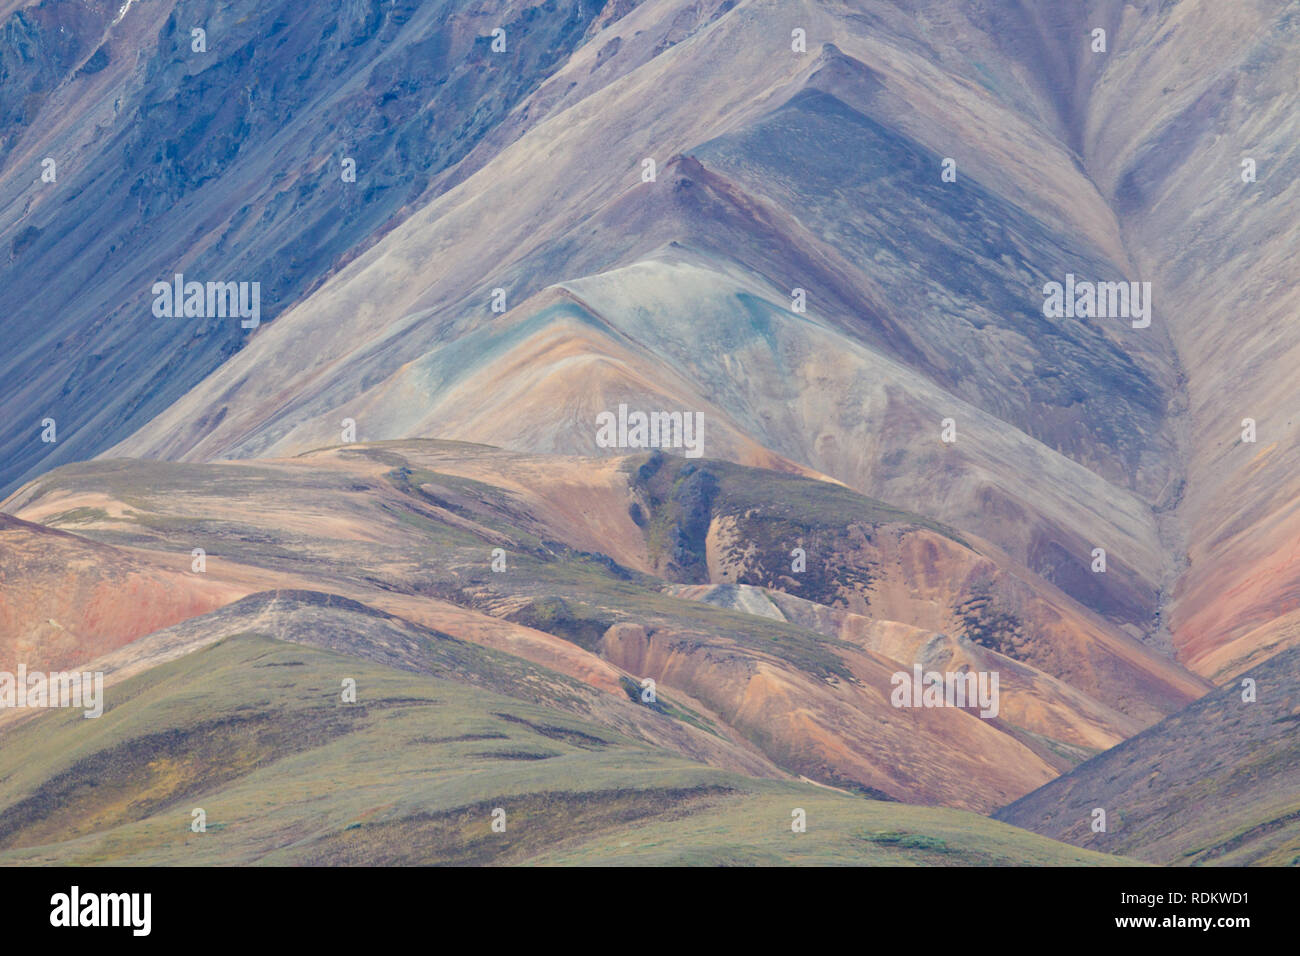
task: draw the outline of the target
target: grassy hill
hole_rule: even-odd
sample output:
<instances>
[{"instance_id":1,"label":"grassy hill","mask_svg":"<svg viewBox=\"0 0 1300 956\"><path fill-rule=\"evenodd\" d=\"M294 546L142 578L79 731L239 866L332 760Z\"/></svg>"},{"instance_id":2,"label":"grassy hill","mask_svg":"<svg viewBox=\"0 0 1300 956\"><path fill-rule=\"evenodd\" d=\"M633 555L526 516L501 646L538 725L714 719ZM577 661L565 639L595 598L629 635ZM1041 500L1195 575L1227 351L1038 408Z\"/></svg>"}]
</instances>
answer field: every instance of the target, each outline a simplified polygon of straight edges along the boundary
<instances>
[{"instance_id":1,"label":"grassy hill","mask_svg":"<svg viewBox=\"0 0 1300 956\"><path fill-rule=\"evenodd\" d=\"M550 706L543 674L500 675L501 661L476 660L478 671L515 688L510 696L428 672L450 673L429 640L421 672L384 666L336 651L272 639L262 630L225 639L112 686L105 716L88 721L78 712L47 712L8 731L0 758L0 864L265 864L722 863L986 863L1101 864L1115 861L960 811L916 808L877 802L796 781L759 779L713 769ZM807 811L808 832L791 832L791 811ZM356 680L357 703L341 701L343 678ZM491 811L506 809L506 833L491 831ZM207 831L191 832L192 810L206 811Z\"/></svg>"},{"instance_id":2,"label":"grassy hill","mask_svg":"<svg viewBox=\"0 0 1300 956\"><path fill-rule=\"evenodd\" d=\"M1300 664L1300 649L1292 649L1272 658L1165 720L1002 809L994 817L1079 846L1167 864L1190 865L1300 865ZM1090 832L1091 811L1098 806L1107 811L1107 832ZM1255 681L1256 702L1243 702L1243 679Z\"/></svg>"}]
</instances>

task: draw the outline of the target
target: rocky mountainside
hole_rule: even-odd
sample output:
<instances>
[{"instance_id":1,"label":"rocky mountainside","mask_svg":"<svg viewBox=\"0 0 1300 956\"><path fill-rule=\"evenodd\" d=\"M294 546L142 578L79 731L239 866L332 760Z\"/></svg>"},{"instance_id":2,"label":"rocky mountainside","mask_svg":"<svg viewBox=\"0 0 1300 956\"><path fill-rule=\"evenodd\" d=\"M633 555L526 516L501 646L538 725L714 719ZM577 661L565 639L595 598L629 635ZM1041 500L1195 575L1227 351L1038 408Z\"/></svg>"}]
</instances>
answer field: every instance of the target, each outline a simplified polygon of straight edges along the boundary
<instances>
[{"instance_id":1,"label":"rocky mountainside","mask_svg":"<svg viewBox=\"0 0 1300 956\"><path fill-rule=\"evenodd\" d=\"M56 469L10 500L23 525L151 569L162 594L175 578L235 599L279 590L325 593L393 617L396 627L427 628L552 669L620 700L653 677L670 714L743 747L768 767L899 801L992 810L1192 701L1204 684L1031 574L1002 571L996 548L830 483L703 459L696 463L668 455L592 459L514 454L457 443L419 441L344 446L292 459L211 465L98 461ZM119 622L139 619L140 595L121 586L97 600L98 619L64 625L87 650L116 653L114 670L156 663L152 650L161 633L193 635L192 647L245 632L279 638L296 630L275 604L251 617L246 600L201 617L173 611L171 619L195 618L146 639ZM895 672L923 669L996 671L1001 675L996 720L962 709L899 711L890 704ZM85 577L77 568L41 567L40 587L60 593ZM701 587L697 581L754 594L765 611ZM810 559L805 571L790 571L789 551L802 545ZM11 651L0 668L50 663ZM314 639L349 638L345 625L320 627ZM204 554L204 572L193 574L195 548ZM18 626L29 630L41 623L30 613Z\"/></svg>"},{"instance_id":2,"label":"rocky mountainside","mask_svg":"<svg viewBox=\"0 0 1300 956\"><path fill-rule=\"evenodd\" d=\"M829 794L902 818L918 805L991 813L1057 840L1081 841L1051 810L1102 761L1214 746L1225 725L1211 706L1249 675L1274 672L1300 642L1297 421L1300 0L1089 0L1083 3L821 0L351 0L326 6L240 0L0 0L0 404L0 667L104 669L110 706L170 713L183 740L254 701L267 749L218 748L144 801L137 773L115 782L139 819L108 813L67 837L64 760L0 779L0 849L49 847L50 859L116 859L116 835L253 765L296 774L319 757L287 746L302 715L262 707L258 654L310 656L313 675L341 660L415 696L485 690L537 706L529 719L631 747L570 752L584 794L614 791L625 760L664 760L628 805L588 796L600 820L656 819L665 808ZM460 816L517 784L545 819L551 784L511 757L487 792L410 806L405 794L340 814L285 860L411 861L386 827L414 812L449 860L497 860L450 837ZM0 708L0 735L82 754L81 773L108 773L107 754L181 744ZM914 669L1000 678L997 714L970 707L898 707L892 679ZM1281 842L1235 855L1212 826L1198 850L1144 828L1087 845L1158 862L1284 862ZM1233 820L1254 827L1273 821L1273 784L1232 789ZM250 696L224 702L191 661L221 658ZM1142 813L1185 816L1193 803L1154 777ZM309 710L350 742L371 732L315 696ZM736 859L787 858L737 829ZM517 736L468 704L462 722ZM503 851L502 861L542 860L539 844ZM260 858L271 845L252 837L231 853ZM202 714L185 708L199 690L215 695ZM653 419L657 446L628 422Z\"/></svg>"}]
</instances>

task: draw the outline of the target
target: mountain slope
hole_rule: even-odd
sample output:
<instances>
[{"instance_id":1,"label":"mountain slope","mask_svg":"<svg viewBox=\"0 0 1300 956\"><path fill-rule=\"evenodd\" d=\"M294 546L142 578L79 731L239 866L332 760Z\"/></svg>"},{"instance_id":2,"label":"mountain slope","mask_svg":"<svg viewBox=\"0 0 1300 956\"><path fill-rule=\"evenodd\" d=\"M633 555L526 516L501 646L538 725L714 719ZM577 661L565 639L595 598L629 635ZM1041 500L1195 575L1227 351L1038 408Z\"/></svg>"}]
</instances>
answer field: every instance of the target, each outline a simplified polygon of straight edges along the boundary
<instances>
[{"instance_id":1,"label":"mountain slope","mask_svg":"<svg viewBox=\"0 0 1300 956\"><path fill-rule=\"evenodd\" d=\"M157 318L151 286L181 273L190 281L260 282L260 320L269 322L405 216L406 208L460 161L583 42L590 28L633 4L584 2L540 8L520 1L467 9L452 0L348 3L328 8L242 1L218 5L197 1L67 3L9 4L0 25L7 39L0 66L0 280L12 304L0 318L0 331L12 345L0 359L0 404L23 411L0 422L0 494L26 476L93 455L145 424L247 344L252 333L235 317ZM49 416L58 423L58 443L42 443L40 422ZM506 52L492 53L490 32L498 27L509 32ZM42 181L45 159L54 161L54 182ZM355 181L344 181L345 159L355 162ZM193 29L205 30L204 50L197 50Z\"/></svg>"},{"instance_id":2,"label":"mountain slope","mask_svg":"<svg viewBox=\"0 0 1300 956\"><path fill-rule=\"evenodd\" d=\"M1217 264L1216 288L1277 289L1286 251L1293 113L1262 126L1254 117L1294 99L1295 84L1270 79L1296 56L1294 17L1265 3L1246 3L1240 23L1206 3L1097 3L1080 12L1001 9L982 19L927 1L859 12L808 4L781 8L755 1L715 10L654 2L607 23L519 105L499 135L488 136L438 194L173 407L113 452L197 459L295 454L331 441L346 417L370 440L417 435L472 440L537 451L583 453L595 450L595 414L617 406L702 410L710 424L709 453L752 465L796 463L984 538L1127 631L1212 675L1293 639L1291 571L1272 567L1282 539L1261 536L1291 496L1258 491L1243 521L1230 557L1218 553L1219 528L1234 504L1218 493L1220 453L1204 403L1221 389L1215 347L1200 348L1194 330L1220 327L1199 290L1185 235L1212 201L1222 249L1262 234L1266 252ZM1045 319L1041 287L1065 279L1152 281L1155 310L1143 329L1123 319ZM1257 137L1270 179L1246 191L1221 144ZM1288 307L1285 292L1234 319L1266 339ZM1185 36L1225 33L1208 68L1176 57ZM1224 590L1259 610L1227 619L1196 596ZM809 53L790 52L785 20L807 24ZM1267 444L1254 481L1265 481L1288 460ZM1143 103L1135 122L1111 120L1119 103ZM1108 54L1088 50L1092 27L1108 29ZM942 158L957 159L957 181L940 180ZM955 420L956 444L938 442L942 421ZM1108 551L1105 575L1090 570L1096 547ZM806 293L807 313L792 312L792 289ZM645 158L657 161L656 181L640 181ZM492 312L493 289L505 291L505 314ZM1283 395L1281 378L1253 418ZM303 362L299 342L313 341L316 358ZM1283 376L1285 348L1267 360ZM1222 589L1192 583L1224 574ZM1228 82L1267 71L1270 80Z\"/></svg>"},{"instance_id":3,"label":"mountain slope","mask_svg":"<svg viewBox=\"0 0 1300 956\"><path fill-rule=\"evenodd\" d=\"M1149 632L1168 570L1151 504L1172 488L1171 449L1158 424L1177 381L1165 337L1072 321L1045 328L1038 287L1069 269L1107 273L1123 269L1115 236L1093 221L1061 227L1015 202L1024 190L1002 180L1000 196L971 173L952 185L939 182L940 152L886 126L907 106L938 117L949 105L912 88L933 68L874 44L851 19L826 24L819 53L791 54L780 69L756 72L742 60L762 46L762 24L737 7L613 84L535 124L465 180L414 214L368 254L115 454L202 458L296 453L327 442L349 416L369 439L427 435L570 453L594 450L594 413L627 400L633 407L702 409L712 424L711 452L762 465L762 449L986 537L1118 624ZM1019 149L1059 156L1059 189L1089 187L1058 147L1026 129ZM911 262L959 251L966 261L937 288ZM999 141L975 145L972 165L1033 165ZM727 109L691 116L702 90L726 71ZM916 484L940 451L950 463L944 490ZM831 181L858 182L864 154L879 168L857 191L829 189ZM300 367L298 341L316 341L329 361ZM1112 569L1105 578L1086 570L1094 547L1108 547ZM994 96L979 105L1000 123L1023 124ZM659 157L658 181L640 184L635 169L644 156ZM653 12L643 6L604 34L637 29ZM636 117L636 129L579 121L589 115ZM798 287L810 297L807 316L791 314L789 290ZM956 446L937 442L946 417L960 422ZM493 286L506 290L507 314L488 311ZM569 292L581 311L555 307L555 290ZM840 396L834 408L804 397L814 391ZM493 198L506 191L523 198L501 209ZM576 57L556 78L584 70ZM630 110L633 99L650 99L653 109ZM1034 468L1007 468L1028 454Z\"/></svg>"},{"instance_id":4,"label":"mountain slope","mask_svg":"<svg viewBox=\"0 0 1300 956\"><path fill-rule=\"evenodd\" d=\"M1300 649L1292 649L1274 657L1161 722L998 811L994 817L1076 845L1160 863L1183 865L1295 865L1300 862L1300 703ZM1106 810L1107 831L1095 833L1089 827L1096 807ZM1244 701L1246 676L1254 682L1255 701Z\"/></svg>"},{"instance_id":5,"label":"mountain slope","mask_svg":"<svg viewBox=\"0 0 1300 956\"><path fill-rule=\"evenodd\" d=\"M163 627L218 608L242 594L237 588L162 566L125 551L54 528L26 522L0 512L0 646L0 670L13 672L21 661L34 670L54 670L79 663ZM71 528L105 514L83 503L56 516L57 522Z\"/></svg>"},{"instance_id":6,"label":"mountain slope","mask_svg":"<svg viewBox=\"0 0 1300 956\"><path fill-rule=\"evenodd\" d=\"M0 710L0 736L52 749L0 781L0 835L22 859L71 826L49 859L177 861L179 851L154 811L206 786L227 795L267 771L239 800L244 812L283 787L292 850L258 827L211 857L306 862L844 861L945 862L950 828L970 828L954 859L1004 863L1024 836L878 802L1008 813L1049 835L1161 862L1294 863L1289 683L1300 638L1297 483L1295 213L1300 207L1300 0L1095 0L1066 4L929 0L402 0L337 4L0 0L0 335L0 666L107 670L112 720L57 732L65 716ZM536 705L529 727L579 721L557 754L465 699L460 709L519 747L456 753L489 788L442 803L404 786L424 757L397 754L368 781L396 801L338 831L347 798L315 761L359 760L387 722L420 725L419 704L344 716L267 691L254 657L289 647L422 693L485 693ZM892 683L913 669L1000 677L999 707L894 707ZM823 796L841 843L775 847L749 822L794 794ZM183 278L255 284L258 322L197 303L160 313L153 285ZM1134 314L1047 309L1050 283L1133 282ZM545 839L484 841L472 822L512 780ZM662 449L599 423L624 411L684 415L696 439ZM569 784L590 838L566 838L552 793ZM193 668L214 660L250 692L225 698ZM94 794L64 774L82 745L101 788ZM1089 836L1086 803L1114 802L1109 832ZM1247 675L1270 693L1239 713L1231 698ZM340 814L313 831L308 790ZM146 732L148 709L177 717L169 731ZM1060 849L1030 839L1024 852L1045 861ZM629 827L650 843L620 846Z\"/></svg>"},{"instance_id":7,"label":"mountain slope","mask_svg":"<svg viewBox=\"0 0 1300 956\"><path fill-rule=\"evenodd\" d=\"M826 482L702 459L692 464L671 456L601 459L525 456L467 444L414 441L338 447L293 459L207 465L115 461L63 467L24 488L4 505L29 521L77 521L77 531L160 567L186 562L195 546L208 554L203 578L242 595L276 589L322 591L553 670L617 699L649 677L741 746L793 774L904 800L988 810L1040 785L1080 759L1121 740L1202 693L1200 682L1026 571L1013 571L991 546L962 539L949 529ZM899 710L890 705L893 673L945 661L953 664L1005 672L997 720L960 709ZM816 610L765 617L701 603L672 586L700 581L737 582L789 592ZM917 636L886 644L855 629L819 627L819 617L845 613ZM241 602L194 621L205 634L233 634L256 623ZM103 512L91 522L68 511L93 487ZM783 573L795 545L808 551L807 572ZM124 646L120 653L153 661L148 639Z\"/></svg>"},{"instance_id":8,"label":"mountain slope","mask_svg":"<svg viewBox=\"0 0 1300 956\"><path fill-rule=\"evenodd\" d=\"M0 863L129 864L492 864L530 862L780 862L873 864L970 863L1107 864L1113 859L1066 846L969 814L882 804L799 783L765 781L719 772L629 739L601 724L555 711L533 694L505 694L464 685L441 668L395 669L343 653L268 638L255 629L140 674L118 687L113 704L97 722L61 713L46 714L8 734L0 760ZM352 640L355 616L344 630L317 620L312 636L364 647L366 630ZM750 823L719 840L717 824L739 815ZM807 813L808 832L794 835L789 824L795 807ZM356 681L357 703L341 702L342 679ZM505 833L494 832L492 811L504 809ZM480 658L474 673L491 678L496 668ZM204 833L191 830L197 808L204 812ZM33 754L59 754L56 760L32 760Z\"/></svg>"}]
</instances>

